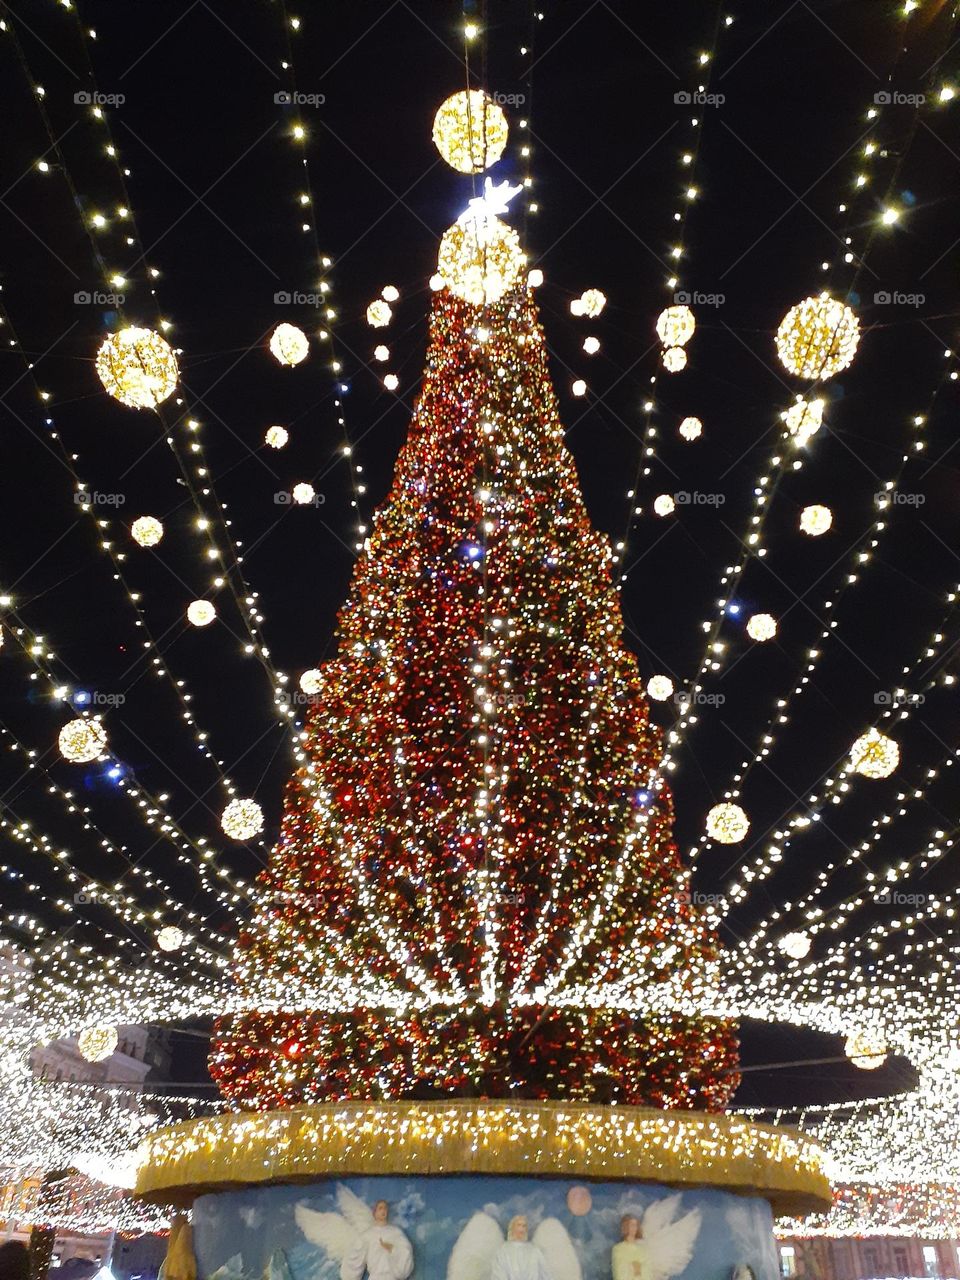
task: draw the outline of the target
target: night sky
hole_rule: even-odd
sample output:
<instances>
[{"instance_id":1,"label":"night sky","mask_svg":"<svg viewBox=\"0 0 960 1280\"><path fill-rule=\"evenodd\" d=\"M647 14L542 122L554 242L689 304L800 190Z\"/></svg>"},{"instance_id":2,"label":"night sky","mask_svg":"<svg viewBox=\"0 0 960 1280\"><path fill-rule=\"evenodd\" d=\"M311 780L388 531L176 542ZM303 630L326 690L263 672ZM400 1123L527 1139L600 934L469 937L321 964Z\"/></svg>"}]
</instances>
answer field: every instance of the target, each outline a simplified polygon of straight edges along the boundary
<instances>
[{"instance_id":1,"label":"night sky","mask_svg":"<svg viewBox=\"0 0 960 1280\"><path fill-rule=\"evenodd\" d=\"M594 522L617 543L629 526L622 608L643 676L666 672L682 687L696 674L722 571L738 555L752 490L779 431L779 415L802 389L776 362L773 335L788 306L827 285L857 308L865 332L854 366L824 386L827 424L777 489L765 538L768 557L749 566L723 634L734 655L682 750L675 778L678 844L687 850L745 754L751 756L779 697L793 687L825 624L823 611L876 517L875 495L910 444L913 415L929 413L924 453L908 462L882 546L837 607L838 633L766 768L753 769L743 800L753 824L744 846L711 849L699 864L697 887L714 893L839 762L936 630L948 634L936 666L956 670L956 625L944 595L960 579L957 387L943 353L955 343L960 242L960 101L939 103L940 87L960 83L960 49L952 6L929 0L906 23L893 0L611 2L495 0L466 7L484 30L472 53L472 82L503 96L514 133L493 178L522 180L529 143L537 213L511 212L547 282L538 292L567 434ZM19 621L47 638L71 687L124 703L107 714L114 751L193 833L219 844L217 776L197 750L172 691L140 658L142 637L50 436L57 431L91 491L112 497L97 514L128 553L125 569L172 669L188 681L196 714L227 771L268 813L264 849L232 847L221 856L238 875L254 875L276 831L290 759L267 681L227 603L215 629L187 628L183 609L211 580L178 467L154 415L129 411L102 394L92 359L115 314L75 296L108 289L84 223L101 211L110 225L92 234L106 267L127 277L125 319L152 326L166 316L217 493L228 509L276 666L295 675L335 653L334 618L350 581L356 520L334 385L363 476L362 516L384 499L420 382L438 240L472 193L473 182L442 163L429 137L435 107L465 83L460 4L234 0L22 1L1 6L7 30L0 32L0 281L6 318L34 371L0 328L0 591L10 592ZM818 868L871 833L871 824L960 744L955 695L942 690L916 710L899 736L905 759L894 778L856 788L855 798L798 837L784 866L728 923L727 942L742 936L761 910L809 889ZM61 764L55 742L64 717L8 641L0 655L0 723L91 808L101 829L180 885L169 850L137 823L104 767ZM697 141L691 115L702 119L682 282L717 303L699 306L688 371L673 377L659 370L654 317L670 300L668 253L686 175L679 156ZM296 371L279 368L264 345L279 320L319 327L310 307L275 303L275 294L317 290L313 232L302 231L303 155L309 157L317 246L329 258L340 380L320 351ZM842 1063L747 1075L739 1103L834 1099L901 1088L911 1076L897 1059L868 1076ZM86 872L112 877L93 836L69 821L16 751L0 754L0 813L69 845ZM884 847L883 862L918 850L934 827L957 826L956 785L949 768ZM748 1064L832 1057L839 1042L790 1029L745 1029ZM136 550L125 527L144 512L165 521L162 555ZM632 502L653 375L658 454ZM866 109L884 92L884 154L861 161ZM369 329L364 309L388 282L402 293L389 329ZM797 532L799 508L815 501L834 509L834 529L818 540ZM8 880L11 910L69 927L20 881ZM781 619L779 638L760 647L743 636L743 617L758 610ZM299 92L324 99L295 109L277 104L290 40ZM48 871L2 831L2 860L48 886ZM114 95L104 110L128 181L124 196L104 126L76 94ZM610 297L598 321L572 318L568 302L590 286ZM715 49L708 106L675 101L699 82L698 54ZM663 521L651 512L658 493L716 495ZM294 510L273 500L302 479L314 483L323 504ZM203 1063L192 1038L174 1063L178 1077L199 1081ZM686 445L675 429L688 413L703 418L703 440ZM261 444L270 423L287 426L292 442L279 454ZM931 889L957 883L949 858L926 878ZM91 910L73 936L90 939L99 916ZM384 369L400 375L397 394L382 389ZM379 341L392 349L387 366L370 358ZM675 707L664 703L651 714L668 727ZM596 357L580 350L588 333L603 344ZM296 119L308 129L305 146L290 137ZM144 266L160 270L151 298ZM40 83L52 137L36 104ZM114 215L127 202L137 225Z\"/></svg>"}]
</instances>

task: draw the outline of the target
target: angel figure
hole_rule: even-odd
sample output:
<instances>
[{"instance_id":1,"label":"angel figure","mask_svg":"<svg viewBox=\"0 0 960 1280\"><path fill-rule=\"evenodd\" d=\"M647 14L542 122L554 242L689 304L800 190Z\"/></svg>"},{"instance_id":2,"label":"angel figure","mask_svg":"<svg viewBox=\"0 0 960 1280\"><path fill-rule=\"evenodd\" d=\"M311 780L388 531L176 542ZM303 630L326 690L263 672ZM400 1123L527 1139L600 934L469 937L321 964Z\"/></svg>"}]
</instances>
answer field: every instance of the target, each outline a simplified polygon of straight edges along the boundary
<instances>
[{"instance_id":1,"label":"angel figure","mask_svg":"<svg viewBox=\"0 0 960 1280\"><path fill-rule=\"evenodd\" d=\"M491 1215L479 1210L471 1217L454 1245L447 1267L447 1280L583 1280L580 1262L566 1229L556 1218L547 1218L537 1228L531 1241L527 1217L519 1214L510 1220L505 1240L500 1226Z\"/></svg>"},{"instance_id":2,"label":"angel figure","mask_svg":"<svg viewBox=\"0 0 960 1280\"><path fill-rule=\"evenodd\" d=\"M677 1194L652 1203L644 1212L642 1221L636 1216L628 1214L621 1219L621 1241L612 1249L612 1266L613 1280L669 1280L683 1271L690 1261L701 1224L701 1211L694 1208L677 1221L673 1221L682 1197Z\"/></svg>"},{"instance_id":3,"label":"angel figure","mask_svg":"<svg viewBox=\"0 0 960 1280\"><path fill-rule=\"evenodd\" d=\"M362 1280L365 1271L370 1280L407 1280L413 1269L413 1255L411 1245L403 1231L388 1222L389 1208L387 1201L380 1199L371 1208L344 1185L338 1184L336 1192L338 1212L323 1212L312 1210L302 1203L295 1205L295 1218L297 1225L310 1242L322 1247L329 1257L341 1261L340 1280Z\"/></svg>"}]
</instances>

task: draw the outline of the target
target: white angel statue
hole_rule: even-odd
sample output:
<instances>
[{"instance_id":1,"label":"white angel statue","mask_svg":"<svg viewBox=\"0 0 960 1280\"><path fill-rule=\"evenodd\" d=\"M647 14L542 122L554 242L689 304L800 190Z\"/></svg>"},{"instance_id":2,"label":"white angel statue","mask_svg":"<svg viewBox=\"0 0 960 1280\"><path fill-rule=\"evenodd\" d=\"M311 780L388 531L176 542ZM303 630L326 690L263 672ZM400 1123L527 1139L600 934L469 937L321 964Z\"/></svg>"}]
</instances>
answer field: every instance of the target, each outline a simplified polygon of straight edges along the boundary
<instances>
[{"instance_id":1,"label":"white angel statue","mask_svg":"<svg viewBox=\"0 0 960 1280\"><path fill-rule=\"evenodd\" d=\"M545 1218L530 1240L527 1218L523 1215L513 1217L508 1226L506 1241L498 1222L486 1212L478 1211L471 1217L454 1245L447 1267L447 1280L582 1280L580 1261L566 1229L556 1218Z\"/></svg>"},{"instance_id":2,"label":"white angel statue","mask_svg":"<svg viewBox=\"0 0 960 1280\"><path fill-rule=\"evenodd\" d=\"M312 1210L301 1202L295 1206L295 1221L308 1240L324 1249L328 1256L341 1262L340 1280L361 1280L366 1272L370 1280L407 1280L413 1269L413 1254L410 1242L402 1230L389 1222L389 1206L385 1200L377 1200L372 1209L344 1185L338 1184L336 1192L338 1212L323 1212Z\"/></svg>"},{"instance_id":3,"label":"white angel statue","mask_svg":"<svg viewBox=\"0 0 960 1280\"><path fill-rule=\"evenodd\" d=\"M681 1193L653 1202L643 1213L642 1222L636 1215L626 1214L621 1221L622 1240L612 1249L612 1266L613 1280L669 1280L683 1272L690 1261L701 1224L701 1211L695 1208L676 1221L673 1220L680 1205Z\"/></svg>"}]
</instances>

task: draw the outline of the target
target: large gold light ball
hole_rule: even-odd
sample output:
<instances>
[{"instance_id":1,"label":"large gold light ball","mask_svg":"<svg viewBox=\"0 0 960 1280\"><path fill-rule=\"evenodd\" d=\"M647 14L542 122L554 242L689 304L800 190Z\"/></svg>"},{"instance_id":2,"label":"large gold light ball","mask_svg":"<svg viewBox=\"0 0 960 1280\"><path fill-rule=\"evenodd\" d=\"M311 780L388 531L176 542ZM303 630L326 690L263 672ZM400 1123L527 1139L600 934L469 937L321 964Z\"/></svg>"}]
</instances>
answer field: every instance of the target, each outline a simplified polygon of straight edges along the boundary
<instances>
[{"instance_id":1,"label":"large gold light ball","mask_svg":"<svg viewBox=\"0 0 960 1280\"><path fill-rule=\"evenodd\" d=\"M712 807L707 814L706 827L708 836L722 844L731 844L738 843L744 839L749 829L749 820L746 813L741 806L733 803L722 803Z\"/></svg>"},{"instance_id":2,"label":"large gold light ball","mask_svg":"<svg viewBox=\"0 0 960 1280\"><path fill-rule=\"evenodd\" d=\"M801 531L810 536L815 537L822 535L831 529L833 517L830 508L815 503L802 509L799 522Z\"/></svg>"},{"instance_id":3,"label":"large gold light ball","mask_svg":"<svg viewBox=\"0 0 960 1280\"><path fill-rule=\"evenodd\" d=\"M577 313L590 318L596 318L602 313L607 301L607 296L600 290L593 287L584 291L579 299L580 307Z\"/></svg>"},{"instance_id":4,"label":"large gold light ball","mask_svg":"<svg viewBox=\"0 0 960 1280\"><path fill-rule=\"evenodd\" d=\"M680 304L666 308L659 315L656 322L656 332L664 347L682 347L691 339L695 331L696 323L694 314L688 306Z\"/></svg>"},{"instance_id":5,"label":"large gold light ball","mask_svg":"<svg viewBox=\"0 0 960 1280\"><path fill-rule=\"evenodd\" d=\"M448 288L459 297L474 305L496 302L518 284L525 269L526 258L516 232L496 217L475 217L458 221L445 232L441 242L438 259L438 270Z\"/></svg>"},{"instance_id":6,"label":"large gold light ball","mask_svg":"<svg viewBox=\"0 0 960 1280\"><path fill-rule=\"evenodd\" d=\"M805 958L811 948L811 938L806 932L794 931L783 935L779 940L778 945L781 951L790 958L799 960Z\"/></svg>"},{"instance_id":7,"label":"large gold light ball","mask_svg":"<svg viewBox=\"0 0 960 1280\"><path fill-rule=\"evenodd\" d=\"M87 1027L78 1037L78 1049L80 1054L87 1062L100 1062L111 1056L117 1048L119 1040L116 1028L112 1026Z\"/></svg>"},{"instance_id":8,"label":"large gold light ball","mask_svg":"<svg viewBox=\"0 0 960 1280\"><path fill-rule=\"evenodd\" d=\"M776 335L776 347L780 361L790 373L808 380L824 380L847 368L853 360L859 342L860 328L857 316L849 306L825 295L807 298L790 309L781 323Z\"/></svg>"},{"instance_id":9,"label":"large gold light ball","mask_svg":"<svg viewBox=\"0 0 960 1280\"><path fill-rule=\"evenodd\" d=\"M264 820L262 809L257 802L249 799L238 799L230 802L223 811L221 818L221 826L225 834L231 838L241 842L250 840L263 830Z\"/></svg>"},{"instance_id":10,"label":"large gold light ball","mask_svg":"<svg viewBox=\"0 0 960 1280\"><path fill-rule=\"evenodd\" d=\"M888 1055L887 1043L878 1034L863 1030L852 1032L846 1039L844 1049L847 1056L861 1070L874 1070L882 1066Z\"/></svg>"},{"instance_id":11,"label":"large gold light ball","mask_svg":"<svg viewBox=\"0 0 960 1280\"><path fill-rule=\"evenodd\" d=\"M309 343L306 334L297 326L287 323L280 323L274 331L269 342L269 349L281 365L294 366L305 360L309 352Z\"/></svg>"},{"instance_id":12,"label":"large gold light ball","mask_svg":"<svg viewBox=\"0 0 960 1280\"><path fill-rule=\"evenodd\" d=\"M320 693L323 683L323 677L322 673L319 669L313 668L303 672L299 680L299 685L302 692L308 696L314 696Z\"/></svg>"},{"instance_id":13,"label":"large gold light ball","mask_svg":"<svg viewBox=\"0 0 960 1280\"><path fill-rule=\"evenodd\" d=\"M678 429L681 437L688 442L692 442L699 438L702 433L703 427L702 421L698 418L690 415L682 420Z\"/></svg>"},{"instance_id":14,"label":"large gold light ball","mask_svg":"<svg viewBox=\"0 0 960 1280\"><path fill-rule=\"evenodd\" d=\"M176 388L179 372L176 356L164 337L152 330L131 325L107 337L99 348L96 358L97 373L106 391L125 406L136 408L153 408L170 396Z\"/></svg>"},{"instance_id":15,"label":"large gold light ball","mask_svg":"<svg viewBox=\"0 0 960 1280\"><path fill-rule=\"evenodd\" d=\"M682 347L676 346L665 349L662 354L662 363L667 372L675 373L681 371L686 367L687 361L687 355L685 351Z\"/></svg>"},{"instance_id":16,"label":"large gold light ball","mask_svg":"<svg viewBox=\"0 0 960 1280\"><path fill-rule=\"evenodd\" d=\"M781 415L789 432L797 445L805 445L820 428L823 420L824 401L820 398L808 401L801 398Z\"/></svg>"},{"instance_id":17,"label":"large gold light ball","mask_svg":"<svg viewBox=\"0 0 960 1280\"><path fill-rule=\"evenodd\" d=\"M131 534L136 543L142 547L148 548L156 545L161 541L164 531L161 521L151 516L143 516L134 520L131 529Z\"/></svg>"},{"instance_id":18,"label":"large gold light ball","mask_svg":"<svg viewBox=\"0 0 960 1280\"><path fill-rule=\"evenodd\" d=\"M888 777L897 767L900 757L900 749L896 742L876 729L870 729L856 740L851 748L850 759L850 767L864 776L874 780Z\"/></svg>"},{"instance_id":19,"label":"large gold light ball","mask_svg":"<svg viewBox=\"0 0 960 1280\"><path fill-rule=\"evenodd\" d=\"M317 495L313 485L308 482L300 482L293 486L292 495L293 501L299 505L308 505L312 503Z\"/></svg>"},{"instance_id":20,"label":"large gold light ball","mask_svg":"<svg viewBox=\"0 0 960 1280\"><path fill-rule=\"evenodd\" d=\"M506 146L509 132L507 120L502 108L487 95L478 89L454 93L443 102L436 113L433 125L433 140L442 158L459 173L473 174L482 172L499 160Z\"/></svg>"},{"instance_id":21,"label":"large gold light ball","mask_svg":"<svg viewBox=\"0 0 960 1280\"><path fill-rule=\"evenodd\" d=\"M183 931L176 926L165 926L157 932L157 944L160 950L167 952L173 952L179 950L183 945L185 938Z\"/></svg>"},{"instance_id":22,"label":"large gold light ball","mask_svg":"<svg viewBox=\"0 0 960 1280\"><path fill-rule=\"evenodd\" d=\"M760 613L752 616L747 623L746 630L751 639L757 642L765 642L775 637L777 633L777 623L774 617L767 613Z\"/></svg>"},{"instance_id":23,"label":"large gold light ball","mask_svg":"<svg viewBox=\"0 0 960 1280\"><path fill-rule=\"evenodd\" d=\"M665 701L670 698L674 690L673 681L666 675L661 674L651 677L647 684L647 692L649 697L657 701Z\"/></svg>"},{"instance_id":24,"label":"large gold light ball","mask_svg":"<svg viewBox=\"0 0 960 1280\"><path fill-rule=\"evenodd\" d=\"M187 619L193 626L204 627L213 622L216 617L216 609L214 604L207 600L195 600L189 605L187 611Z\"/></svg>"},{"instance_id":25,"label":"large gold light ball","mask_svg":"<svg viewBox=\"0 0 960 1280\"><path fill-rule=\"evenodd\" d=\"M97 759L105 753L107 746L107 734L102 724L96 719L77 718L64 726L58 737L58 744L62 757L70 762L87 763Z\"/></svg>"},{"instance_id":26,"label":"large gold light ball","mask_svg":"<svg viewBox=\"0 0 960 1280\"><path fill-rule=\"evenodd\" d=\"M377 299L370 303L366 311L367 323L373 327L383 327L389 324L392 317L392 309L387 302L381 299Z\"/></svg>"},{"instance_id":27,"label":"large gold light ball","mask_svg":"<svg viewBox=\"0 0 960 1280\"><path fill-rule=\"evenodd\" d=\"M653 509L656 515L663 517L670 515L675 511L675 500L670 494L661 494L656 497L653 504Z\"/></svg>"}]
</instances>

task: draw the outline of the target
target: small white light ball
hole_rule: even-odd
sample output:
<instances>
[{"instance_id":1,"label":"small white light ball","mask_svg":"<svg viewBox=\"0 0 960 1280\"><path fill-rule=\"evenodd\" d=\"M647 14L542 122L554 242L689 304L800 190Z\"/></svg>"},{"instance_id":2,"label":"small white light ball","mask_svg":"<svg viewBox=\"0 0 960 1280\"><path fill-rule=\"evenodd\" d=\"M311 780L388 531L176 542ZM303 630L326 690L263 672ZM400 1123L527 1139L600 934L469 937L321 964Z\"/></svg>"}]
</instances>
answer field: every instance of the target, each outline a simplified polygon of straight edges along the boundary
<instances>
[{"instance_id":1,"label":"small white light ball","mask_svg":"<svg viewBox=\"0 0 960 1280\"><path fill-rule=\"evenodd\" d=\"M746 630L751 639L760 643L768 641L775 637L777 633L777 623L774 617L767 613L760 613L752 616L747 623Z\"/></svg>"},{"instance_id":2,"label":"small white light ball","mask_svg":"<svg viewBox=\"0 0 960 1280\"><path fill-rule=\"evenodd\" d=\"M827 532L832 525L833 516L830 508L822 505L814 504L802 509L799 522L801 531L810 536L815 537L820 536Z\"/></svg>"},{"instance_id":3,"label":"small white light ball","mask_svg":"<svg viewBox=\"0 0 960 1280\"><path fill-rule=\"evenodd\" d=\"M392 308L384 301L379 299L372 302L366 310L366 318L369 325L376 328L383 327L389 324L392 317Z\"/></svg>"},{"instance_id":4,"label":"small white light ball","mask_svg":"<svg viewBox=\"0 0 960 1280\"><path fill-rule=\"evenodd\" d=\"M741 806L733 803L722 803L712 807L708 812L706 826L708 836L722 844L732 844L741 842L748 832L750 823L746 813Z\"/></svg>"},{"instance_id":5,"label":"small white light ball","mask_svg":"<svg viewBox=\"0 0 960 1280\"><path fill-rule=\"evenodd\" d=\"M588 354L596 354L600 349L600 340L594 336L589 336L584 339L583 346L583 350Z\"/></svg>"},{"instance_id":6,"label":"small white light ball","mask_svg":"<svg viewBox=\"0 0 960 1280\"><path fill-rule=\"evenodd\" d=\"M400 295L398 288L392 285L385 285L381 291L381 298L389 303L395 302L399 299Z\"/></svg>"},{"instance_id":7,"label":"small white light ball","mask_svg":"<svg viewBox=\"0 0 960 1280\"><path fill-rule=\"evenodd\" d=\"M664 517L672 514L675 510L675 500L670 494L661 494L654 500L653 509L657 516Z\"/></svg>"},{"instance_id":8,"label":"small white light ball","mask_svg":"<svg viewBox=\"0 0 960 1280\"><path fill-rule=\"evenodd\" d=\"M265 443L270 447L278 450L282 448L287 444L289 437L288 431L284 427L275 425L268 428L265 434Z\"/></svg>"},{"instance_id":9,"label":"small white light ball","mask_svg":"<svg viewBox=\"0 0 960 1280\"><path fill-rule=\"evenodd\" d=\"M189 605L187 611L188 622L197 627L204 627L213 622L216 617L216 609L214 604L207 600L196 600Z\"/></svg>"},{"instance_id":10,"label":"small white light ball","mask_svg":"<svg viewBox=\"0 0 960 1280\"><path fill-rule=\"evenodd\" d=\"M221 818L221 828L230 838L242 842L252 839L263 830L264 822L262 809L258 803L250 799L238 799L230 802L223 811Z\"/></svg>"},{"instance_id":11,"label":"small white light ball","mask_svg":"<svg viewBox=\"0 0 960 1280\"><path fill-rule=\"evenodd\" d=\"M669 677L661 673L650 678L646 686L649 697L657 701L665 701L670 698L674 691L674 683Z\"/></svg>"},{"instance_id":12,"label":"small white light ball","mask_svg":"<svg viewBox=\"0 0 960 1280\"><path fill-rule=\"evenodd\" d=\"M703 429L703 425L701 420L694 416L688 416L683 419L678 429L680 436L688 442L692 442L696 440L701 436Z\"/></svg>"},{"instance_id":13,"label":"small white light ball","mask_svg":"<svg viewBox=\"0 0 960 1280\"><path fill-rule=\"evenodd\" d=\"M308 482L300 482L293 487L292 493L293 501L299 505L308 505L312 503L316 495L316 492L313 485Z\"/></svg>"},{"instance_id":14,"label":"small white light ball","mask_svg":"<svg viewBox=\"0 0 960 1280\"><path fill-rule=\"evenodd\" d=\"M147 548L155 546L161 541L164 531L161 521L151 516L143 516L134 520L131 529L131 534L135 542L142 547Z\"/></svg>"}]
</instances>

